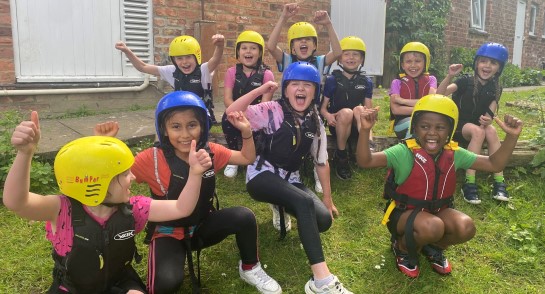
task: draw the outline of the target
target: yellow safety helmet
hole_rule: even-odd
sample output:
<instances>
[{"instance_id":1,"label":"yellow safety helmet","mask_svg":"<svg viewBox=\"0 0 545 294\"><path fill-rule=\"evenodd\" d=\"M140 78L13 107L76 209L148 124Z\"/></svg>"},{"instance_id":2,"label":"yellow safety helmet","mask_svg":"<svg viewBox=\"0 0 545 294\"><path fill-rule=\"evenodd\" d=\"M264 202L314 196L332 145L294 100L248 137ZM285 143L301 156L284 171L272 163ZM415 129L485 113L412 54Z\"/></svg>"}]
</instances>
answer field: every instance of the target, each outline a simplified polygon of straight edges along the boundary
<instances>
[{"instance_id":1,"label":"yellow safety helmet","mask_svg":"<svg viewBox=\"0 0 545 294\"><path fill-rule=\"evenodd\" d=\"M431 57L430 52L427 46L420 42L409 42L401 49L399 59L399 69L402 74L403 70L401 66L403 58L403 54L409 52L418 52L424 54L425 58L425 71L426 75L428 73L429 65L431 62Z\"/></svg>"},{"instance_id":2,"label":"yellow safety helmet","mask_svg":"<svg viewBox=\"0 0 545 294\"><path fill-rule=\"evenodd\" d=\"M307 22L300 22L293 24L288 30L288 48L290 55L292 51L291 46L292 40L294 39L306 37L313 37L315 42L316 48L318 45L318 36L316 30L313 25Z\"/></svg>"},{"instance_id":3,"label":"yellow safety helmet","mask_svg":"<svg viewBox=\"0 0 545 294\"><path fill-rule=\"evenodd\" d=\"M264 54L264 49L265 43L263 38L262 35L254 31L242 31L244 32L240 33L236 41L235 52L236 57L238 60L238 53L240 45L240 43L248 42L250 43L254 43L260 46L261 53L262 53L261 57L263 60Z\"/></svg>"},{"instance_id":4,"label":"yellow safety helmet","mask_svg":"<svg viewBox=\"0 0 545 294\"><path fill-rule=\"evenodd\" d=\"M199 43L194 37L186 35L182 35L184 36L179 36L172 40L169 47L169 57L188 55L194 55L196 59L198 65L200 65L202 61L202 57L201 48Z\"/></svg>"},{"instance_id":5,"label":"yellow safety helmet","mask_svg":"<svg viewBox=\"0 0 545 294\"><path fill-rule=\"evenodd\" d=\"M347 50L351 50L358 51L362 52L363 56L362 67L365 61L366 47L366 46L364 42L361 38L354 36L349 36L340 40L340 44L341 48L343 51Z\"/></svg>"},{"instance_id":6,"label":"yellow safety helmet","mask_svg":"<svg viewBox=\"0 0 545 294\"><path fill-rule=\"evenodd\" d=\"M61 148L56 156L54 164L54 171L57 182L61 192L65 195L78 201L85 205L92 206L100 205L105 199L111 180L116 176L124 172L130 168L134 162L134 157L131 151L125 143L113 137L101 136L90 136L77 139L68 143Z\"/></svg>"},{"instance_id":7,"label":"yellow safety helmet","mask_svg":"<svg viewBox=\"0 0 545 294\"><path fill-rule=\"evenodd\" d=\"M457 126L459 113L457 105L450 98L440 94L431 94L425 96L418 100L414 107L411 118L409 129L411 134L413 133L414 122L419 112L432 112L444 115L448 117L451 121L452 127L453 127L451 136L450 136L449 140L452 140L455 131Z\"/></svg>"}]
</instances>

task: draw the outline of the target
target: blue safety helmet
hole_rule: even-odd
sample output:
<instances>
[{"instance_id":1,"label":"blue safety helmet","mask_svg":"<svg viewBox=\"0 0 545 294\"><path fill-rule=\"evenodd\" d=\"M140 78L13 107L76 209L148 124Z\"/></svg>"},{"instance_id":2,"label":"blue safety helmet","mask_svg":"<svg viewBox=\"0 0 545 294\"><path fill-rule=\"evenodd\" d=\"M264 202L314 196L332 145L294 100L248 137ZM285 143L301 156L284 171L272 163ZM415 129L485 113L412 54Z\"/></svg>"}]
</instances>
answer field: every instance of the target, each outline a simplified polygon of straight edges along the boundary
<instances>
[{"instance_id":1,"label":"blue safety helmet","mask_svg":"<svg viewBox=\"0 0 545 294\"><path fill-rule=\"evenodd\" d=\"M507 48L503 45L498 43L485 43L478 49L474 58L473 64L473 68L476 72L476 62L478 57L481 56L490 58L496 60L500 63L500 67L498 73L498 77L502 72L504 67L507 62L508 58L508 52Z\"/></svg>"},{"instance_id":2,"label":"blue safety helmet","mask_svg":"<svg viewBox=\"0 0 545 294\"><path fill-rule=\"evenodd\" d=\"M318 70L315 66L310 63L306 62L299 61L290 64L284 71L282 79L282 97L285 98L284 93L288 81L295 80L306 81L313 82L316 86L314 101L315 103L319 103L320 93L320 89L321 81L320 74Z\"/></svg>"},{"instance_id":3,"label":"blue safety helmet","mask_svg":"<svg viewBox=\"0 0 545 294\"><path fill-rule=\"evenodd\" d=\"M167 94L158 102L155 113L155 124L157 136L161 145L163 145L169 142L164 134L163 123L165 113L169 110L173 110L176 108L195 108L201 112L204 119L204 126L202 126L202 133L199 142L197 142L197 149L203 148L208 140L209 130L211 126L211 120L210 115L202 99L194 93L186 91L175 91Z\"/></svg>"}]
</instances>

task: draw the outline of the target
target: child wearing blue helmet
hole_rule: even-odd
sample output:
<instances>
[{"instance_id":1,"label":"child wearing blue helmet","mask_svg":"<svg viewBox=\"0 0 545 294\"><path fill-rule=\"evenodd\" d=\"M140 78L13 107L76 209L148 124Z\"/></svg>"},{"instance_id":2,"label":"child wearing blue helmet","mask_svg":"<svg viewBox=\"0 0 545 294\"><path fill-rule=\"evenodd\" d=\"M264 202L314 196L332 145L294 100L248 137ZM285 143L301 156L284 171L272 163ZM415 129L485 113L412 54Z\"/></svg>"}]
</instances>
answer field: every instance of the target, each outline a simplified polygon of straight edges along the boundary
<instances>
[{"instance_id":1,"label":"child wearing blue helmet","mask_svg":"<svg viewBox=\"0 0 545 294\"><path fill-rule=\"evenodd\" d=\"M277 294L283 292L277 282L265 273L259 261L258 252L257 225L254 213L248 208L239 206L220 209L214 203L216 173L228 164L247 165L255 160L255 149L249 122L241 112L229 113L227 118L232 125L241 131L243 143L240 151L230 150L219 144L207 142L211 122L209 114L203 101L194 93L183 91L175 91L164 96L158 103L155 114L157 136L159 141L154 147L144 150L137 155L132 170L138 182L145 182L150 188L154 199L163 200L175 198L187 184L189 142L196 140L198 149L206 149L212 159L212 167L203 173L199 199L193 213L187 217L168 222L159 222L148 224L146 240L149 244L148 269L148 289L150 293L176 293L181 286L184 278L184 267L186 256L194 290L200 283L200 279L195 275L192 256L192 252L215 245L231 235L235 235L241 259L238 266L241 279L257 288L260 293Z\"/></svg>"},{"instance_id":2,"label":"child wearing blue helmet","mask_svg":"<svg viewBox=\"0 0 545 294\"><path fill-rule=\"evenodd\" d=\"M279 208L279 225L275 222L277 218L273 216L273 224L281 229L281 238L292 227L284 211L297 218L299 236L310 264L313 276L305 285L305 293L352 293L343 287L338 278L330 272L325 260L319 233L330 229L334 214L339 214L332 200L325 129L319 116L315 101L320 96L320 75L316 67L306 62L294 62L284 72L281 88L282 99L250 105L255 98L268 93L273 93L279 86L274 82L270 81L236 100L227 108L226 113L244 111L254 131L264 131L263 142L258 143L257 159L247 168L247 189L251 197L258 201L273 204ZM323 187L323 196L322 200L302 183L299 171L304 159L308 154L312 155L319 179Z\"/></svg>"},{"instance_id":3,"label":"child wearing blue helmet","mask_svg":"<svg viewBox=\"0 0 545 294\"><path fill-rule=\"evenodd\" d=\"M437 93L445 95L452 94L452 98L459 108L460 120L454 137L462 146L466 146L469 151L479 154L484 142L486 141L489 155L498 150L501 144L496 130L492 123L493 119L497 112L502 89L499 82L501 74L508 58L508 51L506 47L497 43L485 43L477 50L473 63L474 75L464 75L451 84L452 79L462 71L462 64L454 64L449 67L448 73L437 89ZM480 204L481 200L475 178L475 170L467 168L465 182L462 188L463 199L472 204ZM509 201L509 196L502 171L494 174L494 181L492 195L494 199L501 201Z\"/></svg>"}]
</instances>

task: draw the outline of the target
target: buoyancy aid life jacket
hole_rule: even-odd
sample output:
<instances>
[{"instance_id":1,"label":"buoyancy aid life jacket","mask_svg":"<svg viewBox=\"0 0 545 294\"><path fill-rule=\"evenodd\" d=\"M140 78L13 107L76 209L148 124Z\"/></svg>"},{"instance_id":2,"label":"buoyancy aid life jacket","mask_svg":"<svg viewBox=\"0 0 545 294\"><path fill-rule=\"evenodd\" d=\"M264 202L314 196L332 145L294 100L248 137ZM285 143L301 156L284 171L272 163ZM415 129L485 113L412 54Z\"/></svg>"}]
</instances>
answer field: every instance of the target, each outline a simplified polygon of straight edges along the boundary
<instances>
[{"instance_id":1,"label":"buoyancy aid life jacket","mask_svg":"<svg viewBox=\"0 0 545 294\"><path fill-rule=\"evenodd\" d=\"M55 262L54 271L54 280L51 290L56 291L61 285L71 293L109 293L131 268L131 262L137 254L135 242L135 222L132 213L132 206L127 204L120 204L117 211L113 213L103 227L84 211L83 204L69 197L71 208L71 216L73 231L73 243L71 251L65 256L58 255L54 249L52 255Z\"/></svg>"},{"instance_id":2,"label":"buoyancy aid life jacket","mask_svg":"<svg viewBox=\"0 0 545 294\"><path fill-rule=\"evenodd\" d=\"M309 110L303 117L303 121L298 125L295 120L300 118L295 118L283 99L278 102L281 104L284 115L284 119L279 129L275 132L271 134L262 134L262 142L259 142L259 153L260 158L256 167L259 170L265 159L276 168L280 168L290 172L294 172L298 170L303 162L305 156L309 154L311 145L318 131L316 122Z\"/></svg>"},{"instance_id":3,"label":"buoyancy aid life jacket","mask_svg":"<svg viewBox=\"0 0 545 294\"><path fill-rule=\"evenodd\" d=\"M385 184L384 197L389 200L382 222L385 225L389 220L389 216L395 207L403 211L409 209L413 210L406 221L405 230L405 238L410 259L413 264L418 264L416 248L416 243L413 232L414 230L414 221L418 212L425 211L432 213L436 213L445 208L453 207L453 195L455 190L456 180L456 173L454 163L454 151L458 149L457 143L451 142L445 146L440 154L434 159L424 150L419 146L415 139L409 139L404 142L414 155L414 160L412 170L408 177L402 184L398 185L395 182L395 176L392 169L388 171L387 179ZM392 233L392 239L397 238Z\"/></svg>"},{"instance_id":4,"label":"buoyancy aid life jacket","mask_svg":"<svg viewBox=\"0 0 545 294\"><path fill-rule=\"evenodd\" d=\"M201 69L198 65L193 72L189 74L185 74L181 72L181 71L177 66L173 74L174 80L174 88L176 92L180 90L192 92L202 98L204 98L205 90L201 82Z\"/></svg>"},{"instance_id":5,"label":"buoyancy aid life jacket","mask_svg":"<svg viewBox=\"0 0 545 294\"><path fill-rule=\"evenodd\" d=\"M416 79L406 76L400 78L400 97L407 99L419 99L428 94L430 90L430 80L429 75L423 74ZM395 115L390 111L390 120L394 120L394 126L399 121L407 117L410 117L410 115Z\"/></svg>"},{"instance_id":6,"label":"buoyancy aid life jacket","mask_svg":"<svg viewBox=\"0 0 545 294\"><path fill-rule=\"evenodd\" d=\"M369 87L368 78L359 73L354 74L350 79L343 75L342 70L333 70L332 75L336 81L336 87L334 95L329 102L328 111L334 113L344 108L348 108L352 109L358 105L362 105L365 99L365 95Z\"/></svg>"},{"instance_id":7,"label":"buoyancy aid life jacket","mask_svg":"<svg viewBox=\"0 0 545 294\"><path fill-rule=\"evenodd\" d=\"M192 238L197 237L197 243L199 242L197 229L204 219L214 210L219 209L219 203L217 199L215 185L215 173L213 164L210 168L203 173L200 191L200 195L195 208L189 216L181 219L163 222L148 222L146 229L146 237L144 242L149 244L155 231L157 225L168 227L182 227L184 230L183 246L185 247L188 266L192 283L193 293L200 293L201 282L200 271L200 253L201 247L197 248L197 275L195 272L192 253ZM154 154L156 175L158 175L157 161L158 149L162 150L171 172L168 189L165 189L158 177L156 179L165 195L157 195L150 189L153 199L158 200L177 200L180 194L187 182L189 175L189 164L177 157L172 150L167 150L155 145L153 150ZM214 156L207 143L204 148L210 155L212 162ZM214 206L214 199L216 199L216 206Z\"/></svg>"},{"instance_id":8,"label":"buoyancy aid life jacket","mask_svg":"<svg viewBox=\"0 0 545 294\"><path fill-rule=\"evenodd\" d=\"M458 129L461 129L465 123L469 122L480 126L479 120L480 116L487 113L492 117L494 117L494 113L489 109L490 105L496 98L496 89L494 81L489 81L487 84L478 86L478 91L476 95L474 95L475 85L474 77L466 74L459 79L466 79L467 85L464 89L457 91L452 94L452 99L458 107L459 111L459 118Z\"/></svg>"},{"instance_id":9,"label":"buoyancy aid life jacket","mask_svg":"<svg viewBox=\"0 0 545 294\"><path fill-rule=\"evenodd\" d=\"M262 63L257 69L257 71L248 77L243 71L243 65L239 63L236 66L235 80L233 90L233 101L235 101L242 96L259 87L263 84L265 70L266 70L265 66ZM254 99L251 104L253 105L261 102L262 95Z\"/></svg>"}]
</instances>

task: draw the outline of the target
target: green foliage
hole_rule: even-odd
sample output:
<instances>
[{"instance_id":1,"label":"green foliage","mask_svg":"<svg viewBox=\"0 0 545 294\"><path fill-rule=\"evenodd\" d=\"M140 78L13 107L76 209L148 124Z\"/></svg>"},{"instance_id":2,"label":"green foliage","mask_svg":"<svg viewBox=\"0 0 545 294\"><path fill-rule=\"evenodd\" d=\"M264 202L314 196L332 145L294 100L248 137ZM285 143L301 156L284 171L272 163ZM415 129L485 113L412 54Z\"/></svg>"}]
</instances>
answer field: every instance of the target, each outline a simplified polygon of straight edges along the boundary
<instances>
[{"instance_id":1,"label":"green foliage","mask_svg":"<svg viewBox=\"0 0 545 294\"><path fill-rule=\"evenodd\" d=\"M473 63L474 57L476 53L476 49L470 49L462 47L456 47L451 49L450 53L449 60L451 64L462 64L463 66L463 73L473 73Z\"/></svg>"},{"instance_id":2,"label":"green foliage","mask_svg":"<svg viewBox=\"0 0 545 294\"><path fill-rule=\"evenodd\" d=\"M393 72L397 72L399 61L399 53L401 49L406 43L414 41L422 42L429 48L432 58L429 71L440 80L444 77L447 66L444 49L444 42L443 38L437 36L443 36L451 1L449 0L414 0L409 2L405 0L390 0L387 8L386 31L387 35L386 42L386 48L393 53L387 66L391 68Z\"/></svg>"},{"instance_id":3,"label":"green foliage","mask_svg":"<svg viewBox=\"0 0 545 294\"><path fill-rule=\"evenodd\" d=\"M534 69L528 68L524 69L520 69L518 66L508 63L505 67L501 77L501 82L504 87L530 86L539 85L543 77L541 71Z\"/></svg>"}]
</instances>

